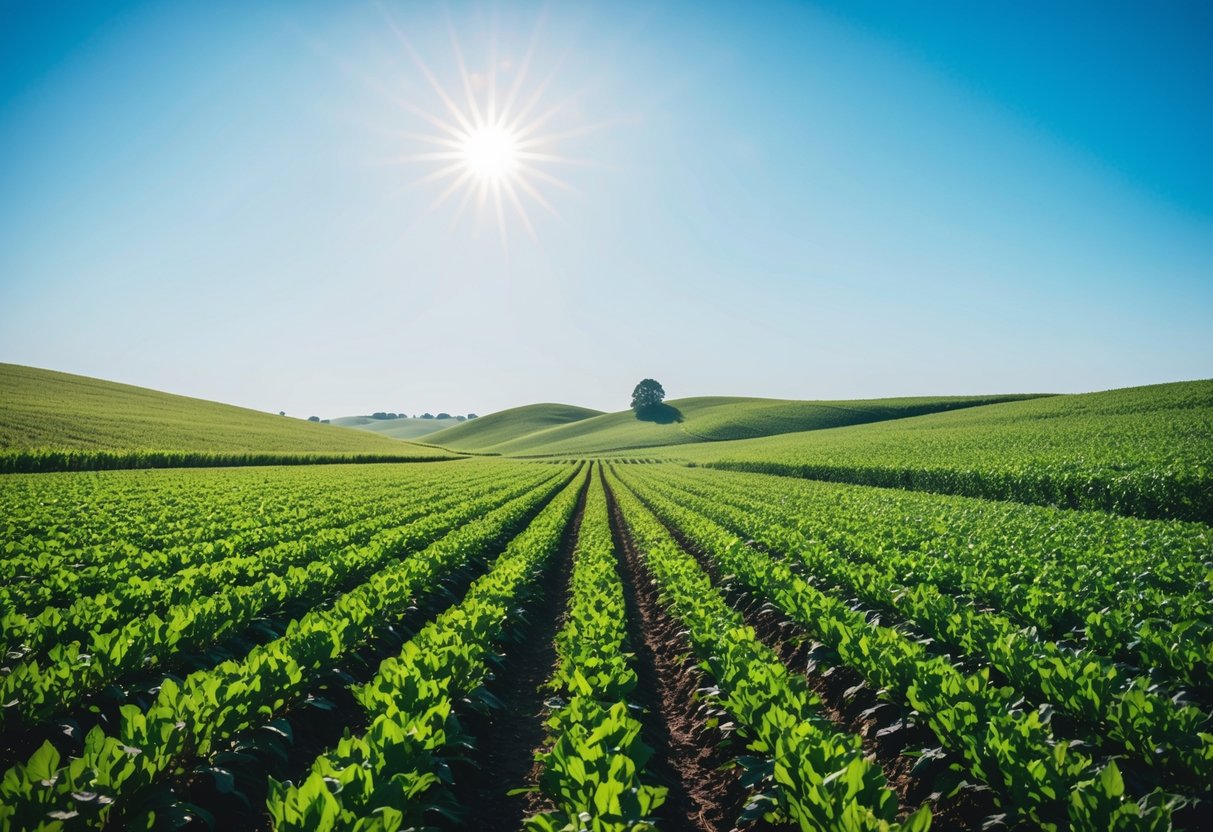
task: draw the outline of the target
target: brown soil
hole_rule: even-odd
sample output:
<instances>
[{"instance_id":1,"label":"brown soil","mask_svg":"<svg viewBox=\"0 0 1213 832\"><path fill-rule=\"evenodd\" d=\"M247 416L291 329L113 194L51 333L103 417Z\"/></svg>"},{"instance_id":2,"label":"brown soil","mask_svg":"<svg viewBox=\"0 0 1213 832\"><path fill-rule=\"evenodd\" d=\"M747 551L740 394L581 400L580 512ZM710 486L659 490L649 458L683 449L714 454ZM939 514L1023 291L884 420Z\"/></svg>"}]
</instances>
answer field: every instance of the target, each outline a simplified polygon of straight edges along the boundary
<instances>
[{"instance_id":1,"label":"brown soil","mask_svg":"<svg viewBox=\"0 0 1213 832\"><path fill-rule=\"evenodd\" d=\"M470 809L474 828L491 832L516 832L528 816L545 808L532 793L508 795L514 788L535 786L539 774L533 754L544 746L547 737L545 695L541 686L551 678L558 660L554 640L566 617L573 557L583 517L589 480L586 476L573 517L565 531L558 553L545 571L536 592L526 599L526 619L507 636L509 642L502 652L505 672L486 687L505 707L490 714L469 717L466 721L469 732L477 738L472 766L462 779L457 775L457 802Z\"/></svg>"},{"instance_id":2,"label":"brown soil","mask_svg":"<svg viewBox=\"0 0 1213 832\"><path fill-rule=\"evenodd\" d=\"M682 548L694 557L765 644L773 649L790 669L804 673L809 686L822 701L818 712L845 732L860 735L866 755L880 766L890 787L897 793L903 815L929 800L933 805L932 830L980 830L986 819L998 812L992 789L969 785L950 798L941 796L960 781L949 767L962 761L958 755L938 749L939 742L928 726L915 721L905 708L880 697L854 668L829 661L832 652L813 641L805 629L731 577L723 577L713 561L677 528L664 524ZM919 758L908 753L936 748L932 764L913 773Z\"/></svg>"},{"instance_id":3,"label":"brown soil","mask_svg":"<svg viewBox=\"0 0 1213 832\"><path fill-rule=\"evenodd\" d=\"M615 544L622 557L621 569L627 610L630 647L636 653L636 667L640 682L632 697L643 709L644 737L655 753L648 766L656 781L670 789L665 803L658 811L661 829L721 832L735 828L748 794L739 780L739 769L731 765L733 756L721 742L721 735L706 729L695 694L704 684L703 675L690 657L691 649L678 623L665 611L642 557L631 536L610 487L606 487Z\"/></svg>"},{"instance_id":4,"label":"brown soil","mask_svg":"<svg viewBox=\"0 0 1213 832\"><path fill-rule=\"evenodd\" d=\"M349 689L372 678L385 658L398 654L403 644L434 618L461 601L472 581L483 574L496 556L550 502L550 498L528 513L491 545L487 553L456 569L422 592L412 605L377 629L367 642L353 649L329 669L315 674L305 698L289 705L273 722L239 734L222 746L211 761L232 776L231 789L221 791L203 760L181 776L152 786L145 797L175 806L197 807L215 820L211 826L195 812L189 812L195 819L189 828L268 829L272 822L264 806L269 777L297 782L305 776L316 756L333 747L347 729L355 735L366 729L368 717ZM141 802L137 797L130 802L132 806ZM287 732L285 738L274 729Z\"/></svg>"}]
</instances>

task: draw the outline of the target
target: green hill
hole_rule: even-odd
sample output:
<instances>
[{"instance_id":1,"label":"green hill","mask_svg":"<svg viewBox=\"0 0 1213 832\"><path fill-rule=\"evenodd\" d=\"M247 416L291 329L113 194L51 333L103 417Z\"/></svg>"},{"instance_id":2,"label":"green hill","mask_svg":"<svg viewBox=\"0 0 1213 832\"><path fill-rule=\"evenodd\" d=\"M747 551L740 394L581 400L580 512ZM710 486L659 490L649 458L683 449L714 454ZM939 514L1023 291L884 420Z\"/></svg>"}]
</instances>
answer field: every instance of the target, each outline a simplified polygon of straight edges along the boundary
<instances>
[{"instance_id":1,"label":"green hill","mask_svg":"<svg viewBox=\"0 0 1213 832\"><path fill-rule=\"evenodd\" d=\"M1080 508L1095 508L1146 517L1172 517L1213 522L1213 379L1001 403L967 410L843 428L729 442L654 449L653 455L711 466L861 484L880 485Z\"/></svg>"},{"instance_id":2,"label":"green hill","mask_svg":"<svg viewBox=\"0 0 1213 832\"><path fill-rule=\"evenodd\" d=\"M331 419L331 423L343 427L354 428L397 439L414 440L463 423L455 419L426 419L416 418L376 419L369 416L354 416Z\"/></svg>"},{"instance_id":3,"label":"green hill","mask_svg":"<svg viewBox=\"0 0 1213 832\"><path fill-rule=\"evenodd\" d=\"M526 431L527 422L503 421L501 431L485 432L458 444L449 444L441 437L474 427L467 425L428 437L426 441L460 450L518 455L583 454L658 446L717 441L818 429L897 418L1024 397L985 396L885 399L877 400L822 402L730 397L701 397L671 400L656 415L657 421L640 420L630 411L596 415L564 424ZM477 425L498 414L477 419Z\"/></svg>"},{"instance_id":4,"label":"green hill","mask_svg":"<svg viewBox=\"0 0 1213 832\"><path fill-rule=\"evenodd\" d=\"M462 451L485 452L495 452L495 446L512 439L559 427L573 425L579 422L603 416L601 411L563 404L551 403L542 403L508 409L491 414L430 434L425 441L441 447Z\"/></svg>"},{"instance_id":5,"label":"green hill","mask_svg":"<svg viewBox=\"0 0 1213 832\"><path fill-rule=\"evenodd\" d=\"M433 448L337 426L318 424L228 405L81 376L9 364L0 364L0 471L241 464L396 459L404 460L440 458L447 455Z\"/></svg>"}]
</instances>

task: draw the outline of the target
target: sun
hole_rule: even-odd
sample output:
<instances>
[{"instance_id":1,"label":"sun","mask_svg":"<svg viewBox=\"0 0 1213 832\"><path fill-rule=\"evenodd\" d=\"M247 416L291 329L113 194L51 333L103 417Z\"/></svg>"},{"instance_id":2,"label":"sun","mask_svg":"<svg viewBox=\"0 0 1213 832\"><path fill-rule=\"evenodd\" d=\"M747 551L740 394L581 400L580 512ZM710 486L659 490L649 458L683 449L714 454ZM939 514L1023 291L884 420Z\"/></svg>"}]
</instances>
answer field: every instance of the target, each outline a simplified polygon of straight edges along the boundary
<instances>
[{"instance_id":1,"label":"sun","mask_svg":"<svg viewBox=\"0 0 1213 832\"><path fill-rule=\"evenodd\" d=\"M390 18L391 28L436 98L427 105L393 96L393 101L426 123L429 132L408 132L408 139L428 145L429 150L397 156L394 161L429 164L435 168L412 184L423 185L446 182L429 207L430 212L459 195L455 221L474 203L478 223L493 217L504 248L507 240L507 214L514 215L531 238L538 240L527 205L537 205L553 215L557 213L543 192L552 188L572 190L571 186L551 171L552 166L563 164L591 165L587 160L566 157L555 152L557 142L593 130L591 125L557 131L552 127L577 96L551 104L544 100L558 73L555 68L536 84L531 74L539 32L519 61L501 60L495 42L478 69L470 69L452 27L450 34L458 75L449 92Z\"/></svg>"},{"instance_id":2,"label":"sun","mask_svg":"<svg viewBox=\"0 0 1213 832\"><path fill-rule=\"evenodd\" d=\"M460 140L460 151L463 163L468 171L479 180L495 181L516 175L520 171L519 138L504 125L487 125L463 134Z\"/></svg>"}]
</instances>

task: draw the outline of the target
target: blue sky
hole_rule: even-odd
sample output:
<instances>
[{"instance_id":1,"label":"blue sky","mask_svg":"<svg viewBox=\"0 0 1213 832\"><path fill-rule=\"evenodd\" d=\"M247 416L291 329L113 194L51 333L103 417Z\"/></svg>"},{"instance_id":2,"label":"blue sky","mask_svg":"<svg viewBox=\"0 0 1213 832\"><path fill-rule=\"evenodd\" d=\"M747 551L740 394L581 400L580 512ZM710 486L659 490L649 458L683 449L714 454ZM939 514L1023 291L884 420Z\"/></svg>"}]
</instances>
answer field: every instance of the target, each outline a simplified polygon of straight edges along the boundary
<instances>
[{"instance_id":1,"label":"blue sky","mask_svg":"<svg viewBox=\"0 0 1213 832\"><path fill-rule=\"evenodd\" d=\"M1213 7L1206 3L904 3L728 4L192 3L0 3L0 360L71 371L296 415L334 416L375 410L484 412L541 400L621 410L640 377L658 377L671 395L759 395L809 399L982 392L1080 391L1213 375L1213 50ZM535 181L551 212L523 194L534 239L509 209L503 243L491 213L458 212L459 195L433 208L447 180L417 183L441 163L399 160L429 149L415 137L443 107L392 28L397 28L444 88L461 92L448 29L455 32L469 73L510 83L533 42L528 95L550 74L541 102L559 106L538 131L566 161L539 165L568 186Z\"/></svg>"}]
</instances>

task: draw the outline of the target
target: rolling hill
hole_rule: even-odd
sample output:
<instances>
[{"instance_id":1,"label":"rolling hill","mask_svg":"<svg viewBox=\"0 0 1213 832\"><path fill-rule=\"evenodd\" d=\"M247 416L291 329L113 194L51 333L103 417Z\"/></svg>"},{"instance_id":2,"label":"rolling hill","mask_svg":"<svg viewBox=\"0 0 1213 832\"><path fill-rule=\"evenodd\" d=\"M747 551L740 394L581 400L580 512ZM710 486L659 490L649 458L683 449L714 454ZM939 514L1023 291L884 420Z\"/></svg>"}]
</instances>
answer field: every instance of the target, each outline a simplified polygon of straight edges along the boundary
<instances>
[{"instance_id":1,"label":"rolling hill","mask_svg":"<svg viewBox=\"0 0 1213 832\"><path fill-rule=\"evenodd\" d=\"M497 452L496 447L515 438L569 426L606 415L599 411L570 405L553 403L541 403L504 410L433 433L426 437L425 442L455 450L474 452Z\"/></svg>"},{"instance_id":2,"label":"rolling hill","mask_svg":"<svg viewBox=\"0 0 1213 832\"><path fill-rule=\"evenodd\" d=\"M657 421L638 420L631 410L605 414L575 409L592 415L558 424L533 427L533 421L513 416L528 409L516 407L428 437L424 441L463 451L528 456L597 453L615 450L718 441L818 429L898 418L1017 399L1024 396L983 396L979 397L944 397L825 402L729 397L698 397L668 401L656 414ZM483 430L482 422L500 429ZM458 443L447 441L459 432Z\"/></svg>"},{"instance_id":3,"label":"rolling hill","mask_svg":"<svg viewBox=\"0 0 1213 832\"><path fill-rule=\"evenodd\" d=\"M342 427L355 428L383 436L404 440L415 440L435 432L462 424L454 419L423 419L419 418L375 419L369 416L353 416L332 419L331 424Z\"/></svg>"},{"instance_id":4,"label":"rolling hill","mask_svg":"<svg viewBox=\"0 0 1213 832\"><path fill-rule=\"evenodd\" d=\"M1112 511L1144 517L1172 517L1213 522L1213 379L1007 402L954 412L826 430L708 444L674 446L650 450L654 456L707 466L852 483L885 486Z\"/></svg>"},{"instance_id":5,"label":"rolling hill","mask_svg":"<svg viewBox=\"0 0 1213 832\"><path fill-rule=\"evenodd\" d=\"M435 459L450 456L440 450L362 431L283 417L243 408L98 379L11 364L0 364L0 471L277 463L295 462Z\"/></svg>"}]
</instances>

